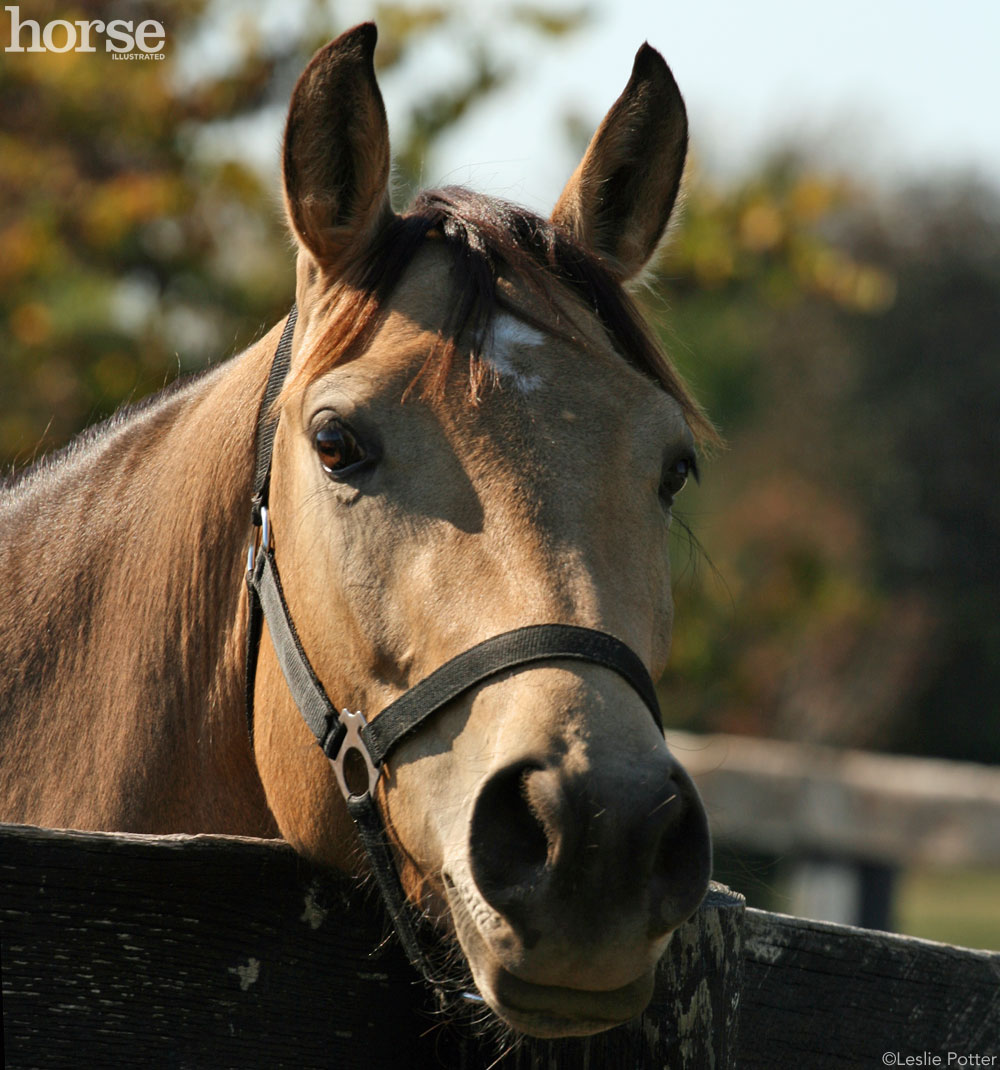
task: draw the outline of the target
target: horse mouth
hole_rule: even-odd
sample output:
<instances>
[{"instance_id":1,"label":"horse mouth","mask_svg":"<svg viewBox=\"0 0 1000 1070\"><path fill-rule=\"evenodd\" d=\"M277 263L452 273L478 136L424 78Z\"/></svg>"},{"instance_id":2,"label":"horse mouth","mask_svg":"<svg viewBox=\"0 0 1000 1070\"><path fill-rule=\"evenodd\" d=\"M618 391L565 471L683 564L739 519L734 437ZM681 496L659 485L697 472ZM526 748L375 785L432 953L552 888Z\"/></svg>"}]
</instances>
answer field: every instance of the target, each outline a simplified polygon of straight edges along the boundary
<instances>
[{"instance_id":1,"label":"horse mouth","mask_svg":"<svg viewBox=\"0 0 1000 1070\"><path fill-rule=\"evenodd\" d=\"M457 937L471 969L477 987L484 1000L497 1016L514 1029L528 1035L547 1039L594 1034L619 1026L641 1014L648 1004L653 992L655 967L649 969L625 985L612 989L586 989L534 983L510 971L497 958L477 926L461 893L449 880L447 894Z\"/></svg>"},{"instance_id":2,"label":"horse mouth","mask_svg":"<svg viewBox=\"0 0 1000 1070\"><path fill-rule=\"evenodd\" d=\"M652 994L654 978L653 970L621 988L595 991L534 984L520 979L499 965L491 979L496 1013L515 1029L534 1036L548 1038L589 1035L618 1026L634 1018L645 1009Z\"/></svg>"}]
</instances>

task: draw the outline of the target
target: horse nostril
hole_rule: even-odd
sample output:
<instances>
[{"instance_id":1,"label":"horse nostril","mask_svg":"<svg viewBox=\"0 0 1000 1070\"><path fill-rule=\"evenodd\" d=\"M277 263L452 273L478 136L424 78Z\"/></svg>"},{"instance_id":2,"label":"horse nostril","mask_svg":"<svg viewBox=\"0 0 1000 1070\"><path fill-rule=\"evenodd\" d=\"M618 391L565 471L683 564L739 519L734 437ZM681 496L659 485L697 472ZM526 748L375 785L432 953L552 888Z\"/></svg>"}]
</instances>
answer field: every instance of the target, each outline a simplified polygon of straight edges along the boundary
<instances>
[{"instance_id":1,"label":"horse nostril","mask_svg":"<svg viewBox=\"0 0 1000 1070\"><path fill-rule=\"evenodd\" d=\"M529 803L526 788L527 778L541 766L532 763L522 762L498 771L484 784L474 805L470 833L470 858L472 875L481 893L490 904L513 921L517 922L518 906L538 883L549 857L549 837Z\"/></svg>"}]
</instances>

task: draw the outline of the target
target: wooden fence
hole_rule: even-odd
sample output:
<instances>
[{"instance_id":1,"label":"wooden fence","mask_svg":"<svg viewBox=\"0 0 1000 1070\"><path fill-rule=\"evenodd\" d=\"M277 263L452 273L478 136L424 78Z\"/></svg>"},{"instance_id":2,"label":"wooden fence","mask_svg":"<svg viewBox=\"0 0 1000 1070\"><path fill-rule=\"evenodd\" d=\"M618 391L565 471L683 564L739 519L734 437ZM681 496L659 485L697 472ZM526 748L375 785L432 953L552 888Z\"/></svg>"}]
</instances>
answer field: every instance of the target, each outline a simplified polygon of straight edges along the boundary
<instances>
[{"instance_id":1,"label":"wooden fence","mask_svg":"<svg viewBox=\"0 0 1000 1070\"><path fill-rule=\"evenodd\" d=\"M605 1068L837 1068L887 1065L1000 1066L1000 955L744 909L741 897L716 885L696 917L675 936L661 966L651 1007L635 1022L587 1040L513 1042L500 1033L437 1012L386 931L380 907L348 883L318 873L281 843L218 837L148 837L1 826L0 831L0 898L5 1064L9 1068L143 1067L147 1070L286 1068L499 1070ZM905 1063L907 1056L939 1057L940 1062Z\"/></svg>"}]
</instances>

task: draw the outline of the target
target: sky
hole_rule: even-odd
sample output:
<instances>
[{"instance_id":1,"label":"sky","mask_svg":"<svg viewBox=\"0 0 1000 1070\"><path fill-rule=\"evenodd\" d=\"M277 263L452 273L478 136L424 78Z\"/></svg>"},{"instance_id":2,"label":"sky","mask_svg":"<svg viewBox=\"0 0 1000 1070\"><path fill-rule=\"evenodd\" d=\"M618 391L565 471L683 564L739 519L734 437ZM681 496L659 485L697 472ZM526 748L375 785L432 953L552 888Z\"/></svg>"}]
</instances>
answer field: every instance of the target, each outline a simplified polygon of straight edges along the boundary
<instances>
[{"instance_id":1,"label":"sky","mask_svg":"<svg viewBox=\"0 0 1000 1070\"><path fill-rule=\"evenodd\" d=\"M693 149L704 166L723 175L744 172L778 141L806 146L831 163L877 179L974 171L1000 188L1000 0L838 0L837 4L803 0L686 0L596 0L590 25L561 41L539 44L539 38L512 25L500 0L480 0L464 9L521 72L512 89L498 95L448 137L426 175L427 184L457 180L540 209L552 204L573 165L560 119L569 110L595 125L626 83L635 51L645 39L664 54L687 100ZM446 75L462 52L462 40L434 41L385 89L390 123L422 85ZM360 2L339 5L350 18L370 16L371 5ZM548 1L547 7L576 6Z\"/></svg>"},{"instance_id":2,"label":"sky","mask_svg":"<svg viewBox=\"0 0 1000 1070\"><path fill-rule=\"evenodd\" d=\"M687 102L693 152L701 168L724 179L746 173L775 145L794 146L865 181L894 183L928 175L976 174L1000 189L1000 0L836 0L555 0L527 0L532 6L553 10L589 7L592 16L583 28L558 40L544 39L509 17L516 0L451 0L460 17L449 19L444 32L427 34L402 66L384 74L381 81L392 131L399 135L412 104L426 99L436 86L452 85L468 65L476 40L487 40L493 53L515 72L509 86L486 100L443 138L428 163L423 185L458 182L547 212L579 157L565 130L565 116L571 112L591 132L627 82L635 52L646 39L667 58ZM306 12L312 0L215 0L236 21L250 17L266 37L282 35ZM276 169L284 107L253 128L243 147L266 169ZM377 6L372 0L329 0L331 37L358 22L375 17ZM215 50L239 35L218 31L205 36ZM195 70L207 57L191 54Z\"/></svg>"}]
</instances>

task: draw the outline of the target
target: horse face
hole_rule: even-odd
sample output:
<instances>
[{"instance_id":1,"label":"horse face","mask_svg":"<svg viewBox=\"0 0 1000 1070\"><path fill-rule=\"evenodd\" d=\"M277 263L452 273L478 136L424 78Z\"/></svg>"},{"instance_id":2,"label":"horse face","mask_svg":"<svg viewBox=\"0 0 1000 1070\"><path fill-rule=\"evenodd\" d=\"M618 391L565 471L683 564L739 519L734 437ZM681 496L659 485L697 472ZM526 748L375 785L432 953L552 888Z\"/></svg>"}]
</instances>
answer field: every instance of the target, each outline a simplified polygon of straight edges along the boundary
<instances>
[{"instance_id":1,"label":"horse face","mask_svg":"<svg viewBox=\"0 0 1000 1070\"><path fill-rule=\"evenodd\" d=\"M666 663L671 623L667 545L671 502L692 463L693 440L679 402L617 353L598 319L550 279L546 291L512 271L498 282L500 302L480 342L481 376L470 379L469 360L454 360L442 370L437 390L419 388L447 320L454 282L452 258L432 234L421 247L362 340L319 374L310 373L355 292L342 280L375 249L387 222L385 125L371 67L372 30L361 27L318 54L297 87L286 136L285 169L289 213L301 246L293 387L285 392L274 456L271 510L277 559L301 641L333 701L372 715L450 658L485 638L526 624L564 622L610 631L632 646L656 676ZM653 969L671 931L697 908L708 880L709 852L704 814L694 790L637 694L615 674L596 665L556 661L499 675L443 709L394 751L380 786L379 801L409 897L458 938L483 998L508 1024L534 1035L582 1034L608 1028L641 1012L651 994ZM285 837L316 859L351 870L356 844L333 774L295 709L266 642L258 671L257 759L271 808ZM615 202L602 205L616 224L610 245L593 206L626 152L613 110L556 208L555 220L592 246L624 277L644 261L664 224L662 180L633 187L635 218ZM641 143L667 141L676 157L677 133L660 129L672 78L643 52L620 103ZM330 97L351 102L353 120L330 130ZM636 110L656 129L642 133Z\"/></svg>"}]
</instances>

